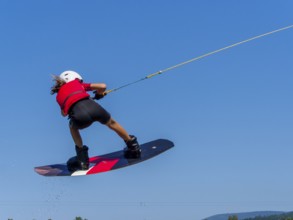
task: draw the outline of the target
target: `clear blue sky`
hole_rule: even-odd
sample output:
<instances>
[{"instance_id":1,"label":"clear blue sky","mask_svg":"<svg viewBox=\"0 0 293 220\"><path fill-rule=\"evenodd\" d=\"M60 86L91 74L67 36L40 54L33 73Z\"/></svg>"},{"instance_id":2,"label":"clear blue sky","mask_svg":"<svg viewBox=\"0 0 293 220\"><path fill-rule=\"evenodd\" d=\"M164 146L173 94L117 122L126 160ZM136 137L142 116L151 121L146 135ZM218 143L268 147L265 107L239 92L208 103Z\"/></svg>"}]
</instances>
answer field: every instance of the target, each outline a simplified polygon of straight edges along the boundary
<instances>
[{"instance_id":1,"label":"clear blue sky","mask_svg":"<svg viewBox=\"0 0 293 220\"><path fill-rule=\"evenodd\" d=\"M110 89L197 56L269 31L293 24L293 2L289 0L236 1L232 0L214 1L210 0L192 1L177 0L75 1L61 0L39 1L35 0L21 1L1 0L0 7L1 111L1 144L0 219L35 220L70 220L79 215L90 220L104 219L151 220L198 220L218 213L269 210L293 211L293 182L292 169L293 141L292 137L293 125L292 83L293 79L293 28L225 51L108 95L101 103L131 134L135 134L141 143L158 138L167 138L175 142L175 148L158 157L135 166L107 173L85 177L67 178L45 178L34 173L33 166L64 162L74 154L74 146L68 131L68 120L61 116L54 96L50 96L51 79L49 74L57 74L69 69L79 72L87 82L105 82ZM96 124L81 132L92 156L122 149L124 144L115 134L102 125Z\"/></svg>"}]
</instances>

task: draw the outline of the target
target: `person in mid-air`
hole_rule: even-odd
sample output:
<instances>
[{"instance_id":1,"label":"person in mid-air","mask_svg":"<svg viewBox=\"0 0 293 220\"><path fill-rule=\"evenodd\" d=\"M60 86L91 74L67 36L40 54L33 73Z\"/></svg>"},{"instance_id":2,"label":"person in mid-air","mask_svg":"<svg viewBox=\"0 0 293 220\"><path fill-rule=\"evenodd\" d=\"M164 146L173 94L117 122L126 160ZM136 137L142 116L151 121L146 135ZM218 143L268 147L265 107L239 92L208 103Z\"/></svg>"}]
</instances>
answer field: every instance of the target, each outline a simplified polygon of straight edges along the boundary
<instances>
[{"instance_id":1,"label":"person in mid-air","mask_svg":"<svg viewBox=\"0 0 293 220\"><path fill-rule=\"evenodd\" d=\"M76 154L74 166L72 169L76 169L76 162L77 164L77 169L86 170L89 168L89 164L88 147L84 145L80 134L79 130L90 126L94 122L99 122L107 126L114 131L123 139L126 144L124 151L125 158L139 158L141 153L140 147L135 136L129 135L125 129L116 121L111 116L105 109L91 98L87 91L94 91L95 95L94 98L98 100L102 98L106 95L106 84L102 83L84 83L82 77L76 72L68 70L60 74L60 76L53 75L54 84L51 89L51 95L57 93L56 99L61 109L61 113L64 117L68 116L70 120L69 125L71 135L75 144ZM69 167L70 163L68 163Z\"/></svg>"}]
</instances>

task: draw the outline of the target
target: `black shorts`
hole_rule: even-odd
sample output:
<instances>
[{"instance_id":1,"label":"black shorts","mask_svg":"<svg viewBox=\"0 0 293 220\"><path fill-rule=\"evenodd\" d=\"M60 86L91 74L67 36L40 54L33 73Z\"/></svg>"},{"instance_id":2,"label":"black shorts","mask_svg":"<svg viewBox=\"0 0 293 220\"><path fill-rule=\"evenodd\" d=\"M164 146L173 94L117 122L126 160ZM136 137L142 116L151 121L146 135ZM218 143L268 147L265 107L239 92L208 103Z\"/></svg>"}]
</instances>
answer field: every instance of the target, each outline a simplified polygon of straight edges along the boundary
<instances>
[{"instance_id":1,"label":"black shorts","mask_svg":"<svg viewBox=\"0 0 293 220\"><path fill-rule=\"evenodd\" d=\"M93 100L89 98L88 99L84 99L79 101L72 106L69 112L70 124L70 126L74 128L81 129L85 128L89 126L94 122L97 121L103 124L105 124L110 120L111 116L105 109Z\"/></svg>"}]
</instances>

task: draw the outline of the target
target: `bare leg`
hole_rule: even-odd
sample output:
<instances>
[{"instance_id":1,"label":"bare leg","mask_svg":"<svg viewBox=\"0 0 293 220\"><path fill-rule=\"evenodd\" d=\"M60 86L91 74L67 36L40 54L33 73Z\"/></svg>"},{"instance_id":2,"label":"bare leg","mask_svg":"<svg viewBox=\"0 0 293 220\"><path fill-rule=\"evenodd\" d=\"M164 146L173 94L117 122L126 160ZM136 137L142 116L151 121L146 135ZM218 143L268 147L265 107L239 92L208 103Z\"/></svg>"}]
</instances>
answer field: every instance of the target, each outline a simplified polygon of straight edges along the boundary
<instances>
[{"instance_id":1,"label":"bare leg","mask_svg":"<svg viewBox=\"0 0 293 220\"><path fill-rule=\"evenodd\" d=\"M127 147L125 148L124 149L124 156L127 158L139 158L141 155L141 150L139 145L135 136L130 137L126 130L117 122L113 119L111 118L107 124L106 125L111 129L115 131L126 143Z\"/></svg>"},{"instance_id":2,"label":"bare leg","mask_svg":"<svg viewBox=\"0 0 293 220\"><path fill-rule=\"evenodd\" d=\"M117 122L113 119L111 118L107 124L106 125L111 129L117 133L124 141L128 141L132 139L131 138L125 129Z\"/></svg>"},{"instance_id":3,"label":"bare leg","mask_svg":"<svg viewBox=\"0 0 293 220\"><path fill-rule=\"evenodd\" d=\"M80 148L83 148L83 143L79 130L70 126L70 131L75 144L77 146Z\"/></svg>"}]
</instances>

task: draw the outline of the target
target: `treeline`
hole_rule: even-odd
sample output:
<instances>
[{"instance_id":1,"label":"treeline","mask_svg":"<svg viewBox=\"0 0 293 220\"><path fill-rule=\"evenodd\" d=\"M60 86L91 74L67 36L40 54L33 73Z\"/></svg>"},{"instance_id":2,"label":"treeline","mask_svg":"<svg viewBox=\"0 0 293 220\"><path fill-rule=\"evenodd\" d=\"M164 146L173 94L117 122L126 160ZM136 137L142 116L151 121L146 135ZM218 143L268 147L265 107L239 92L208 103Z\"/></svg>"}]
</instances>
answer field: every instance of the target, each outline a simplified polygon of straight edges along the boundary
<instances>
[{"instance_id":1,"label":"treeline","mask_svg":"<svg viewBox=\"0 0 293 220\"><path fill-rule=\"evenodd\" d=\"M80 217L75 217L75 219L73 220L88 220L88 219ZM14 220L12 218L8 218L8 220ZM54 220L52 219L47 219L50 220Z\"/></svg>"},{"instance_id":2,"label":"treeline","mask_svg":"<svg viewBox=\"0 0 293 220\"><path fill-rule=\"evenodd\" d=\"M293 220L293 212L290 212L288 213L277 215L263 216L259 216L252 218L247 218L243 220ZM231 216L229 216L228 220L239 220L237 216L235 215Z\"/></svg>"},{"instance_id":3,"label":"treeline","mask_svg":"<svg viewBox=\"0 0 293 220\"><path fill-rule=\"evenodd\" d=\"M278 215L273 215L265 217L261 217L260 215L259 217L244 219L247 220L293 220L293 212L291 212L287 213Z\"/></svg>"}]
</instances>

